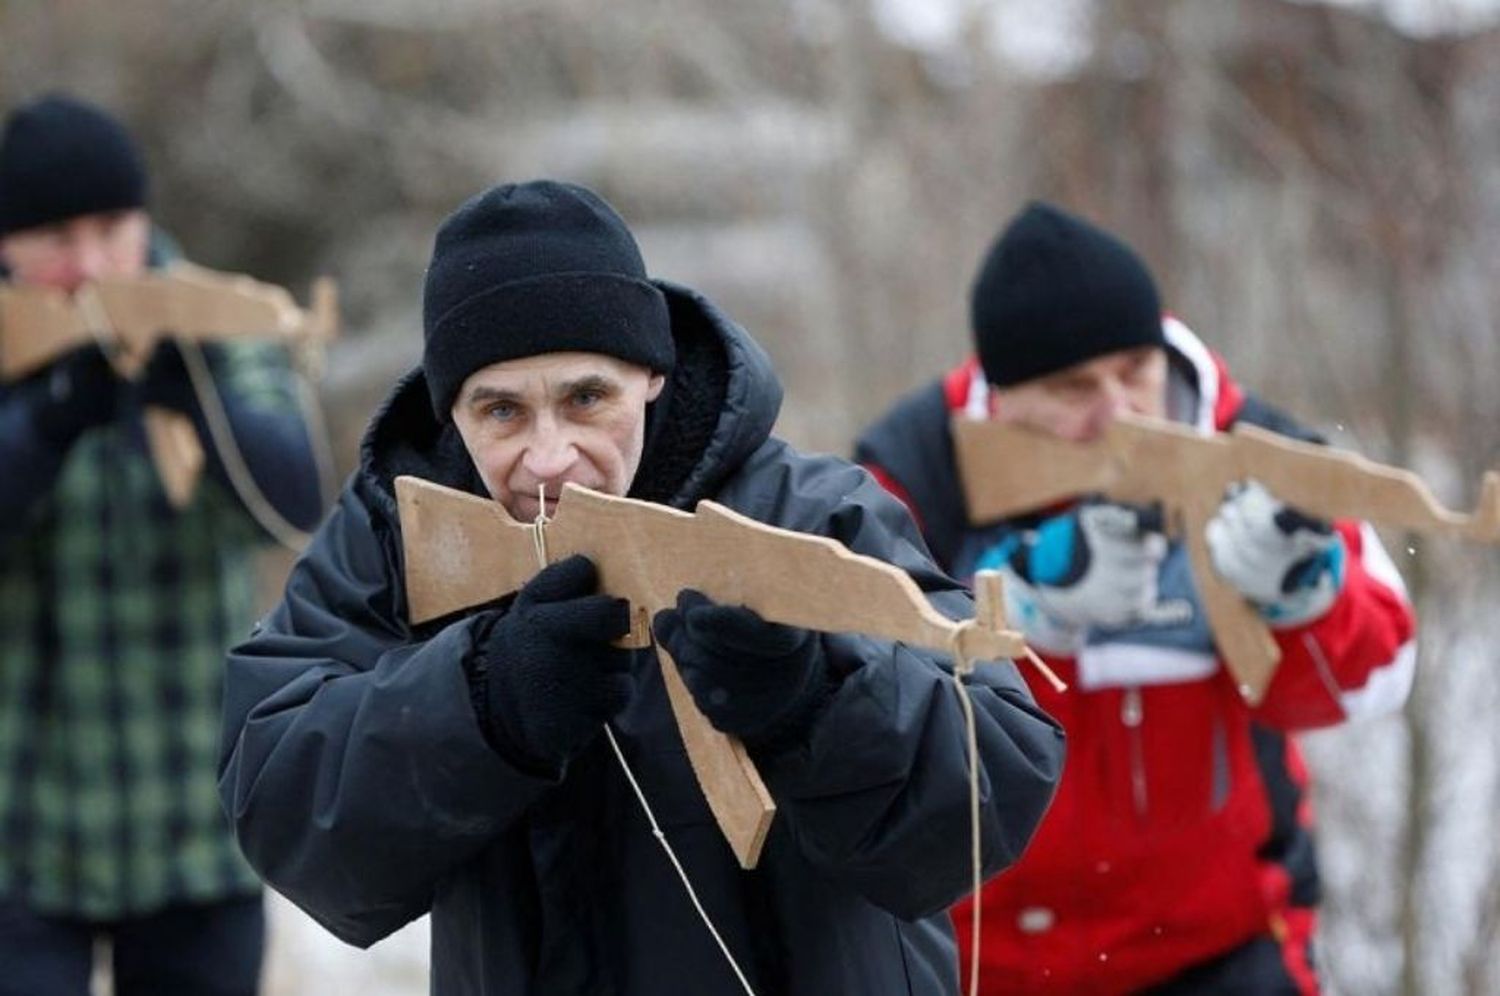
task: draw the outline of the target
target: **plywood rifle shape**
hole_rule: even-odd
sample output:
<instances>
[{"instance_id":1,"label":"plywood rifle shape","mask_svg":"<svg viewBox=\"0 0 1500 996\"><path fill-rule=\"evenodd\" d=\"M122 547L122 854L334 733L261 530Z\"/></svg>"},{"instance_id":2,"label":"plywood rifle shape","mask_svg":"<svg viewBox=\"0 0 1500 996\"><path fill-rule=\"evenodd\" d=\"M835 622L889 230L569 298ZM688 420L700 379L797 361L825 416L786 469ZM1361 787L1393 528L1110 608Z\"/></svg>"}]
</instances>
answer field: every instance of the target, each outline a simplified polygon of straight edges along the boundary
<instances>
[{"instance_id":1,"label":"plywood rifle shape","mask_svg":"<svg viewBox=\"0 0 1500 996\"><path fill-rule=\"evenodd\" d=\"M314 282L310 307L303 311L284 288L182 262L132 278L108 278L86 283L71 295L55 288L11 285L0 286L0 381L15 381L47 366L73 350L94 341L100 344L118 373L129 380L138 377L159 341L166 337L199 342L247 337L270 338L303 348L322 346L338 332L338 305L335 284L326 277ZM190 420L176 413L149 408L146 423L153 458L170 502L179 509L190 501L204 462L204 453Z\"/></svg>"},{"instance_id":2,"label":"plywood rifle shape","mask_svg":"<svg viewBox=\"0 0 1500 996\"><path fill-rule=\"evenodd\" d=\"M1202 435L1186 426L1127 414L1119 418L1095 442L1073 443L1033 430L992 421L956 419L953 424L955 449L971 521L979 524L1035 510L1083 494L1098 494L1121 502L1161 502L1169 530L1184 539L1208 619L1222 654L1246 701L1260 702L1279 662L1279 650L1259 612L1213 570L1205 531L1231 483L1254 478L1279 499L1312 516L1327 519L1354 518L1397 529L1446 535L1477 542L1500 543L1500 476L1491 471L1484 476L1479 503L1471 515L1443 508L1418 475L1340 450L1288 438L1251 425L1239 425L1228 433Z\"/></svg>"},{"instance_id":3,"label":"plywood rifle shape","mask_svg":"<svg viewBox=\"0 0 1500 996\"><path fill-rule=\"evenodd\" d=\"M402 528L409 618L414 625L494 600L519 589L539 570L539 553L552 563L574 554L586 554L598 567L601 590L631 602L632 630L624 646L652 646L651 620L656 611L673 606L680 590L691 587L722 603L746 605L771 622L826 632L860 633L946 652L963 669L977 661L1020 656L1027 650L1019 634L1005 628L998 577L989 573L977 590L976 619L953 621L935 610L905 571L873 558L853 553L835 540L765 525L711 501L699 502L695 514L566 484L553 517L542 526L515 522L498 503L405 475L395 482ZM755 867L776 807L742 744L714 729L697 709L664 647L656 647L663 678L693 769L719 826L743 867Z\"/></svg>"}]
</instances>

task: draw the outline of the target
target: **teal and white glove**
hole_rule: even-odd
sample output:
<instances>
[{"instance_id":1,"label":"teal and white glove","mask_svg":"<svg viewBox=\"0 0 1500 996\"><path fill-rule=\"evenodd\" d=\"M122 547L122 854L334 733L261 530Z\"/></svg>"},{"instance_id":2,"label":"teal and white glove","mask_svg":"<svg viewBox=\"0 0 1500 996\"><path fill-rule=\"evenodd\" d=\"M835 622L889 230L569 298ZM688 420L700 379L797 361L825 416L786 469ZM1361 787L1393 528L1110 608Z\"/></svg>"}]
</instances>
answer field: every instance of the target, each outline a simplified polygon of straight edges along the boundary
<instances>
[{"instance_id":1,"label":"teal and white glove","mask_svg":"<svg viewBox=\"0 0 1500 996\"><path fill-rule=\"evenodd\" d=\"M1326 614L1339 594L1345 575L1345 551L1341 536L1326 522L1308 516L1281 502L1254 479L1232 490L1207 527L1206 538L1216 571L1256 606L1267 621L1277 626L1292 626L1309 622Z\"/></svg>"},{"instance_id":2,"label":"teal and white glove","mask_svg":"<svg viewBox=\"0 0 1500 996\"><path fill-rule=\"evenodd\" d=\"M1156 604L1158 571L1168 548L1165 537L1154 527L1155 513L1146 509L1090 500L1064 514L1043 520L1035 529L1014 535L982 557L977 567L1001 569L1005 584L1008 616L1038 649L1071 654L1081 646L1085 630L1092 627L1118 628L1141 618Z\"/></svg>"}]
</instances>

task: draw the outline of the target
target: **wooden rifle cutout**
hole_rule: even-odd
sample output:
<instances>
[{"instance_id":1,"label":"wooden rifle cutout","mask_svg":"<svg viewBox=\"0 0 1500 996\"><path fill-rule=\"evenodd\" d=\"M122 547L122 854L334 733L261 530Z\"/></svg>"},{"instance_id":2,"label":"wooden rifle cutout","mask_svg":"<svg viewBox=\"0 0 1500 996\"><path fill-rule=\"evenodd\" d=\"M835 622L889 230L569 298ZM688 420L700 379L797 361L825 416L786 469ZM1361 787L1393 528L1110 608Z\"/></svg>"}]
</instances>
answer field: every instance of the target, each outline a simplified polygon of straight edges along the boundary
<instances>
[{"instance_id":1,"label":"wooden rifle cutout","mask_svg":"<svg viewBox=\"0 0 1500 996\"><path fill-rule=\"evenodd\" d=\"M1418 475L1345 451L1292 439L1252 425L1236 425L1231 432L1205 436L1184 425L1127 414L1117 418L1099 439L1088 443L1073 443L1034 430L989 420L954 419L953 438L971 523L992 522L1084 494L1100 494L1117 502L1161 502L1169 531L1183 538L1207 617L1223 657L1244 698L1253 705L1262 700L1281 655L1267 625L1253 606L1213 568L1205 531L1231 483L1254 478L1279 499L1309 515L1324 519L1355 518L1396 529L1448 535L1476 542L1500 542L1500 473L1486 472L1476 510L1466 515L1442 507Z\"/></svg>"},{"instance_id":2,"label":"wooden rifle cutout","mask_svg":"<svg viewBox=\"0 0 1500 996\"><path fill-rule=\"evenodd\" d=\"M822 631L860 633L949 653L960 668L977 661L1022 656L1027 650L1019 634L1006 628L997 576L988 573L976 591L976 619L953 622L933 608L912 579L898 567L850 551L837 541L762 524L712 501L699 502L695 514L565 484L553 516L543 527L515 522L497 502L404 475L395 481L402 530L409 622L416 624L482 604L518 590L537 573L536 528L544 529L547 557L552 563L579 552L590 557L600 573L600 590L631 602L631 632L621 645L639 648L652 646L651 619L657 611L675 605L678 591L692 587L719 603L746 605L771 622ZM776 808L743 744L713 728L698 710L666 649L656 648L669 698L692 766L718 824L743 868L755 868Z\"/></svg>"},{"instance_id":3,"label":"wooden rifle cutout","mask_svg":"<svg viewBox=\"0 0 1500 996\"><path fill-rule=\"evenodd\" d=\"M300 309L285 289L241 275L224 273L183 262L133 278L108 278L90 282L71 295L54 288L12 285L0 286L0 381L11 382L47 366L71 351L97 341L118 373L129 380L138 377L160 339L170 336L189 341L210 341L246 337L273 337L304 348L319 348L338 332L337 293L332 281L323 277L314 283L309 310ZM204 464L204 450L190 419L176 412L150 407L143 416L153 459L172 507L182 508L190 501Z\"/></svg>"}]
</instances>

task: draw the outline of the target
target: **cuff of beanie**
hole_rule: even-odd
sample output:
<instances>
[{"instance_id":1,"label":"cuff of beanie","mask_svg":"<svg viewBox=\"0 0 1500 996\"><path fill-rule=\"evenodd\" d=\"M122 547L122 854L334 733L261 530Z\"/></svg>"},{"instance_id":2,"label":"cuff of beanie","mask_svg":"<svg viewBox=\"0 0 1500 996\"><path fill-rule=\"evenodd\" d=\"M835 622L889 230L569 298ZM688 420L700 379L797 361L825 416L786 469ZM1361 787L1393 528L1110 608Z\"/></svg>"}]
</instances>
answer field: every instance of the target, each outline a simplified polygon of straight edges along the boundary
<instances>
[{"instance_id":1,"label":"cuff of beanie","mask_svg":"<svg viewBox=\"0 0 1500 996\"><path fill-rule=\"evenodd\" d=\"M663 373L671 371L675 357L668 306L664 294L649 281L613 274L567 272L502 283L466 298L439 318L427 335L422 362L437 419L446 422L463 382L474 372L490 364L547 353L579 351L604 354Z\"/></svg>"}]
</instances>

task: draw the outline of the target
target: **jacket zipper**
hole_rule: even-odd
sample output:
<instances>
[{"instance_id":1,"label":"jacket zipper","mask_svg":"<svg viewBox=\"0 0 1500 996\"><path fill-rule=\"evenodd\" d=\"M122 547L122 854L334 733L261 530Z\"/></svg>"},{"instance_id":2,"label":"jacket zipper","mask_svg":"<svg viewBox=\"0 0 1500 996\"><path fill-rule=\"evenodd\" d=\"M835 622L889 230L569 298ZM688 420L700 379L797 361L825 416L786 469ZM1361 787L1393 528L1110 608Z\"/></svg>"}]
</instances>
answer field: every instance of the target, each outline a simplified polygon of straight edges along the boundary
<instances>
[{"instance_id":1,"label":"jacket zipper","mask_svg":"<svg viewBox=\"0 0 1500 996\"><path fill-rule=\"evenodd\" d=\"M1132 794L1136 815L1140 818L1145 818L1148 810L1148 787L1145 766L1143 737L1141 729L1144 717L1142 695L1139 687L1130 687L1124 690L1121 707L1121 722L1129 731Z\"/></svg>"}]
</instances>

